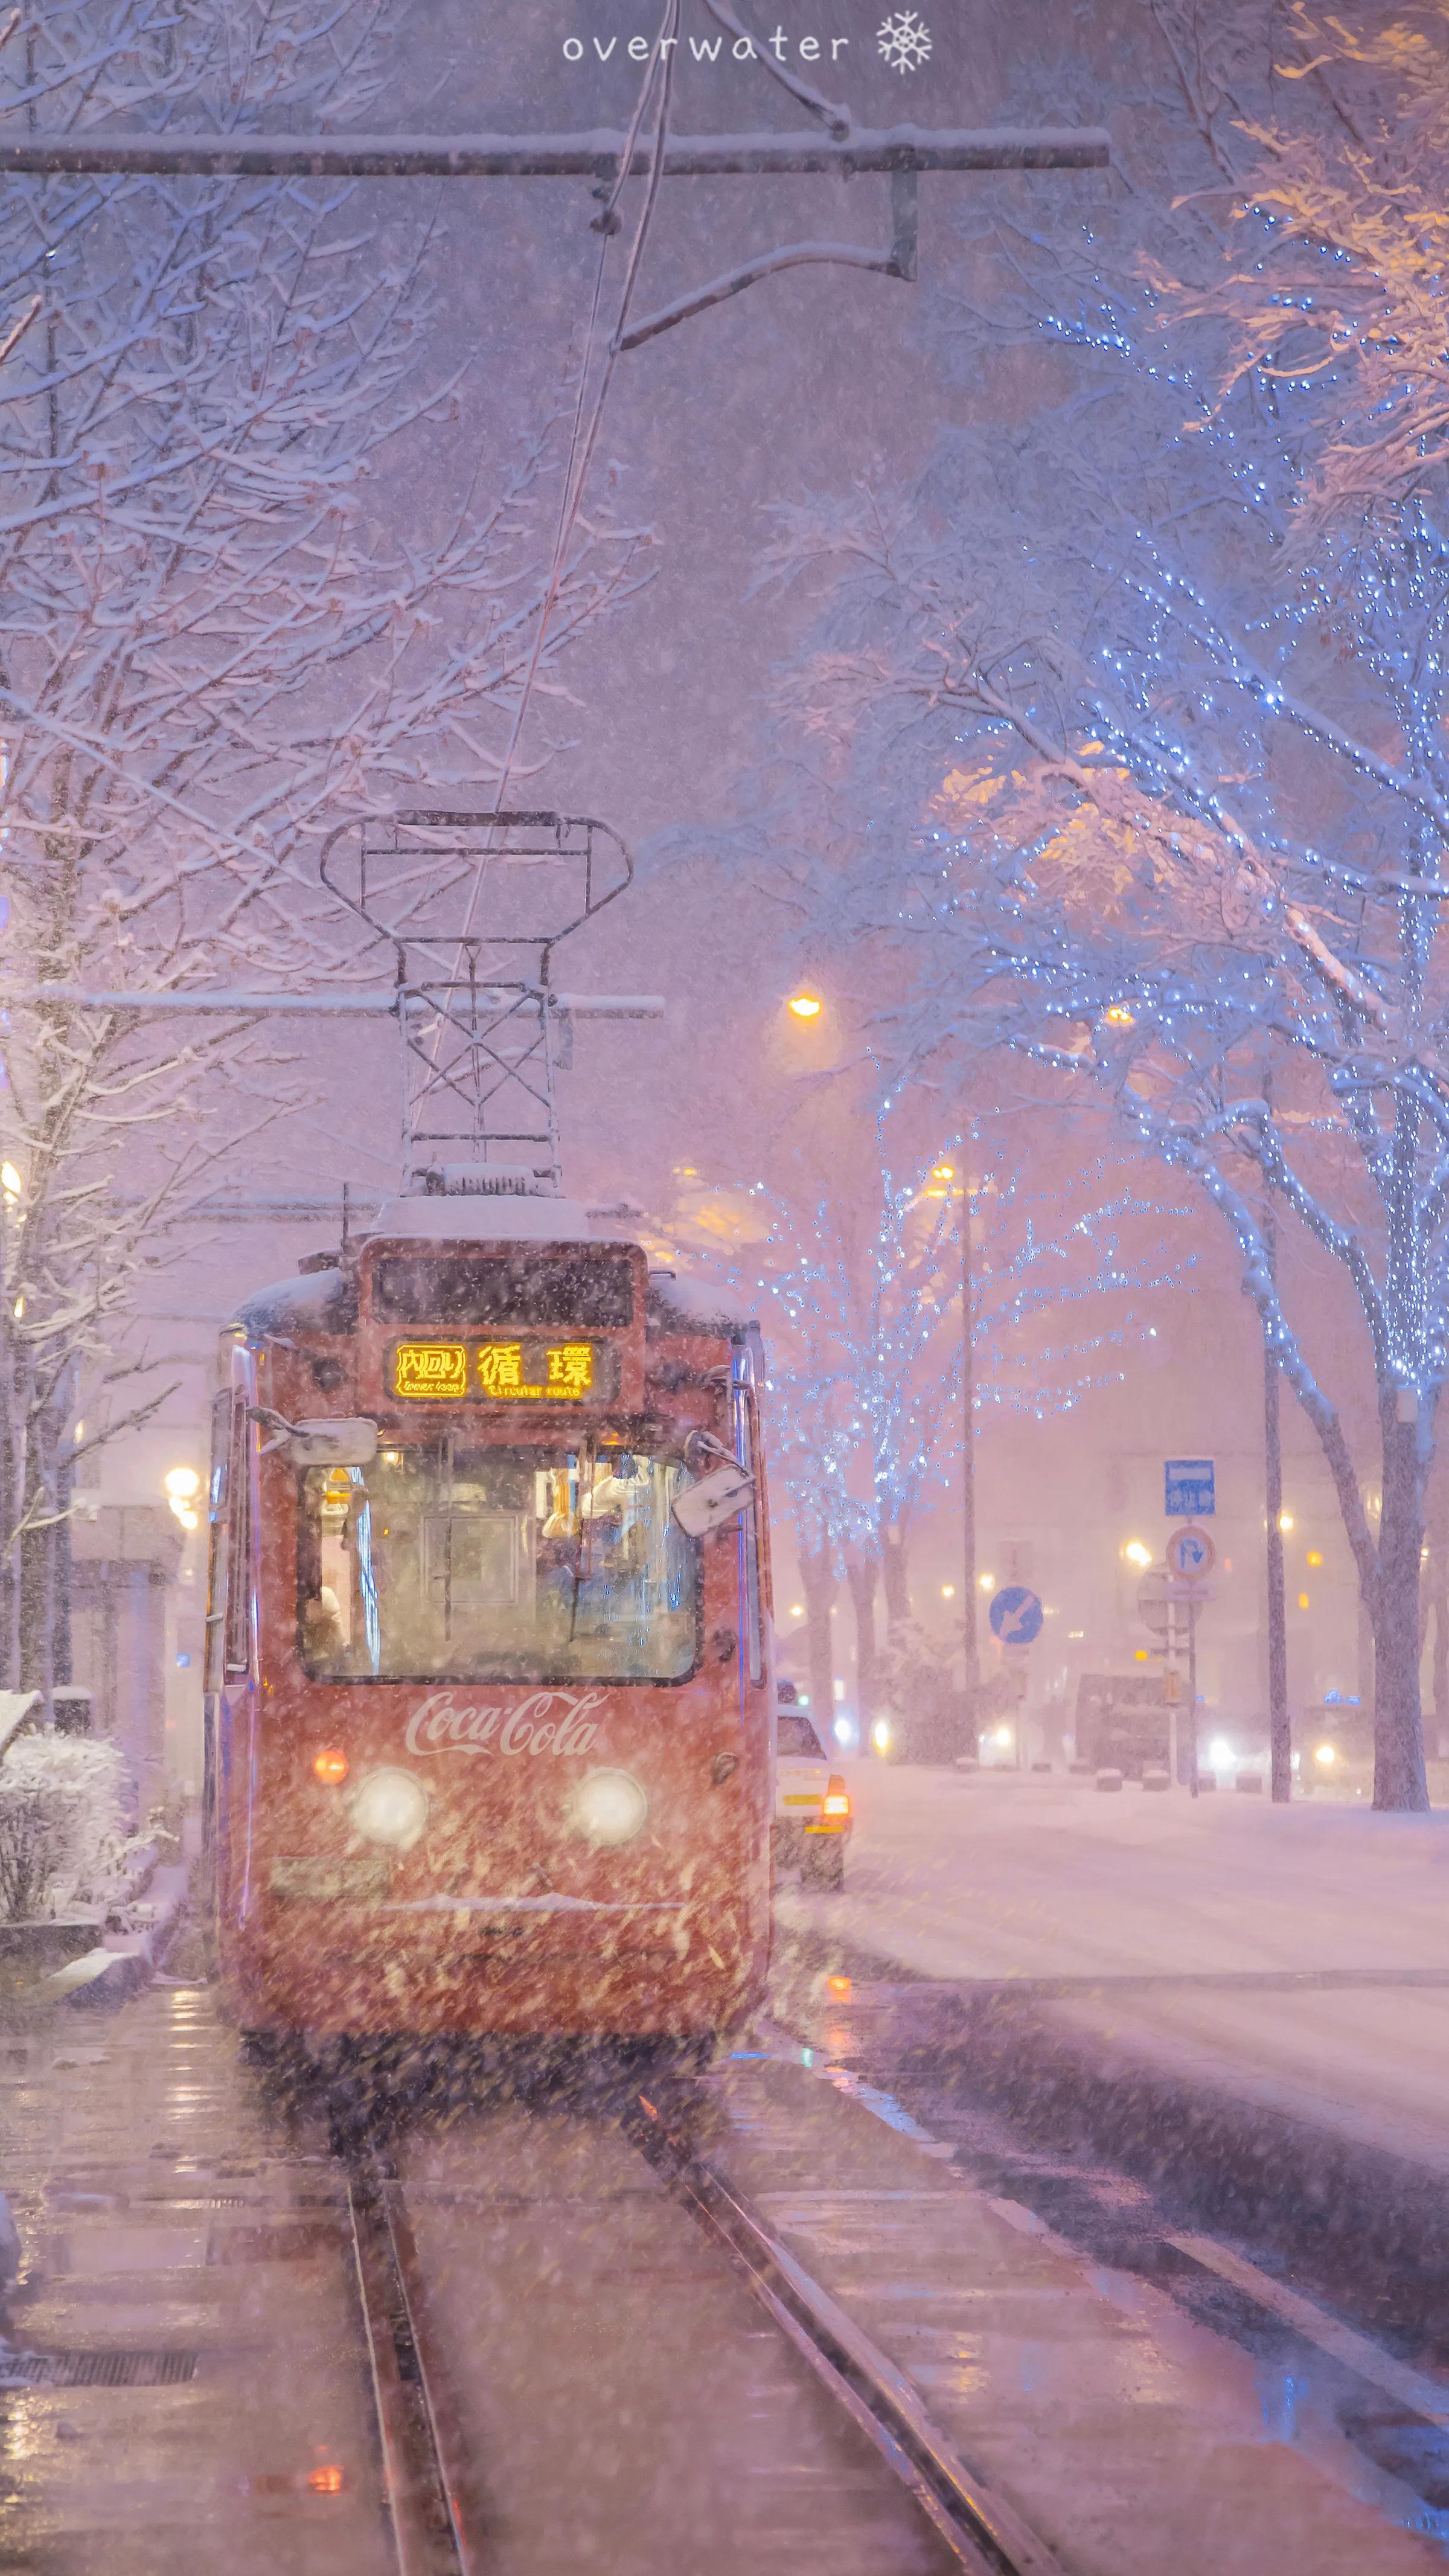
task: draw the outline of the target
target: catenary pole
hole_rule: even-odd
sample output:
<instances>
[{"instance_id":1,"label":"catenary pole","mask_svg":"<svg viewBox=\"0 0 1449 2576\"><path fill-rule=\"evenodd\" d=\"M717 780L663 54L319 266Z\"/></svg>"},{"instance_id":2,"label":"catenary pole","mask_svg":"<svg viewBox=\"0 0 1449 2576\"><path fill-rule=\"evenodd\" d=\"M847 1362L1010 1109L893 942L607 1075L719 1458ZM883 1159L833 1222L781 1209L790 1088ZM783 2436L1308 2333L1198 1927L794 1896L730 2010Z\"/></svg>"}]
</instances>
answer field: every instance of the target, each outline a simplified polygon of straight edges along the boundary
<instances>
[{"instance_id":1,"label":"catenary pole","mask_svg":"<svg viewBox=\"0 0 1449 2576\"><path fill-rule=\"evenodd\" d=\"M978 1594L974 1434L974 1271L972 1253L973 1191L964 1178L961 1199L962 1391L962 1443L963 1633L966 1741L959 1749L969 1755L977 1750L980 1672L977 1598Z\"/></svg>"}]
</instances>

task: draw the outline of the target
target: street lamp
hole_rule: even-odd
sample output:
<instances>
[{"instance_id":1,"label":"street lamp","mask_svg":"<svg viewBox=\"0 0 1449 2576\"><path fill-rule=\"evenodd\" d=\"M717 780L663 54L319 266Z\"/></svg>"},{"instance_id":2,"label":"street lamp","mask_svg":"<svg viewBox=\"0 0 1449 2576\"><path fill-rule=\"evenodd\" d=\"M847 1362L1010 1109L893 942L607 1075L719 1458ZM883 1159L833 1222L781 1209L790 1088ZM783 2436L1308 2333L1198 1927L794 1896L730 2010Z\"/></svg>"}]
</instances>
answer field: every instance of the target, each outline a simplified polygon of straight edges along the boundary
<instances>
[{"instance_id":1,"label":"street lamp","mask_svg":"<svg viewBox=\"0 0 1449 2576\"><path fill-rule=\"evenodd\" d=\"M190 1531L198 1527L198 1515L193 1503L201 1488L201 1478L195 1469L182 1466L167 1471L163 1478L163 1486L168 1498L169 1506L183 1528Z\"/></svg>"},{"instance_id":2,"label":"street lamp","mask_svg":"<svg viewBox=\"0 0 1449 2576\"><path fill-rule=\"evenodd\" d=\"M822 1000L808 991L801 991L790 997L787 1006L790 1012L801 1022L812 1022L821 1015L823 1008Z\"/></svg>"}]
</instances>

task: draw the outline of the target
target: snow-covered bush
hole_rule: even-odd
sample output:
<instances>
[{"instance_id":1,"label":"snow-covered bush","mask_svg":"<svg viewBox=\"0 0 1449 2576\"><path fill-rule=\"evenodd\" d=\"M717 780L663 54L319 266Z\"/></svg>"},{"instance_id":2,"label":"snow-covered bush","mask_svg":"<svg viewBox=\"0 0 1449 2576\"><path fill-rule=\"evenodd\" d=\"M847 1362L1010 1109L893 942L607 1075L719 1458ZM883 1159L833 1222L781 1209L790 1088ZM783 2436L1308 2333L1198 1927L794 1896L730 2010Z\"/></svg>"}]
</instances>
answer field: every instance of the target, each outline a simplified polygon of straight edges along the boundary
<instances>
[{"instance_id":1,"label":"snow-covered bush","mask_svg":"<svg viewBox=\"0 0 1449 2576\"><path fill-rule=\"evenodd\" d=\"M154 1851L152 1831L126 1832L123 1809L124 1764L118 1748L108 1742L37 1734L13 1743L0 1766L0 1919L11 1921L55 1916L74 1907L101 1908L124 1900L139 1868Z\"/></svg>"}]
</instances>

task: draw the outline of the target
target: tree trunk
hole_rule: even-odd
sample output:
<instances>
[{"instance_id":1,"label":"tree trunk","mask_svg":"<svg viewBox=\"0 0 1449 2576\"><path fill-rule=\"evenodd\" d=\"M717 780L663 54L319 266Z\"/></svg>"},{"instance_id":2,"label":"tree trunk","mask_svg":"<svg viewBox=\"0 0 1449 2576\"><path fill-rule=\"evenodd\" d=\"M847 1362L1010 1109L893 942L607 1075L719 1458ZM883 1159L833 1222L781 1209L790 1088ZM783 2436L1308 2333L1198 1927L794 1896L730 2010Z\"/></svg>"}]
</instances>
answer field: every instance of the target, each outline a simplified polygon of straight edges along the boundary
<instances>
[{"instance_id":1,"label":"tree trunk","mask_svg":"<svg viewBox=\"0 0 1449 2576\"><path fill-rule=\"evenodd\" d=\"M829 1751L829 1739L835 1713L833 1646L831 1621L837 1582L828 1547L813 1553L800 1547L799 1564L807 1611L807 1648L811 1715Z\"/></svg>"},{"instance_id":2,"label":"tree trunk","mask_svg":"<svg viewBox=\"0 0 1449 2576\"><path fill-rule=\"evenodd\" d=\"M1420 1694L1419 1592L1423 1538L1423 1480L1417 1425L1398 1422L1385 1407L1383 1426L1383 1482L1376 1586L1371 1606L1375 1649L1374 1731L1375 1741L1374 1808L1417 1812L1428 1809Z\"/></svg>"},{"instance_id":3,"label":"tree trunk","mask_svg":"<svg viewBox=\"0 0 1449 2576\"><path fill-rule=\"evenodd\" d=\"M1449 1482L1441 1457L1428 1477L1425 1498L1425 1525L1428 1547L1426 1574L1426 1606L1433 1619L1432 1696L1436 1754L1449 1740Z\"/></svg>"},{"instance_id":4,"label":"tree trunk","mask_svg":"<svg viewBox=\"0 0 1449 2576\"><path fill-rule=\"evenodd\" d=\"M56 1612L57 1503L53 1427L48 1411L33 1417L27 1457L26 1507L39 1524L26 1529L19 1551L20 1619L19 1658L21 1688L42 1693L47 1723L53 1715L54 1659Z\"/></svg>"},{"instance_id":5,"label":"tree trunk","mask_svg":"<svg viewBox=\"0 0 1449 2576\"><path fill-rule=\"evenodd\" d=\"M864 1561L847 1557L846 1576L853 1608L857 1650L857 1685L862 1745L867 1741L873 1716L877 1658L875 1624L875 1605L879 1566L874 1557Z\"/></svg>"},{"instance_id":6,"label":"tree trunk","mask_svg":"<svg viewBox=\"0 0 1449 2576\"><path fill-rule=\"evenodd\" d=\"M1441 1750L1449 1740L1449 1586L1441 1563L1434 1600L1433 1703L1437 1741L1436 1750Z\"/></svg>"},{"instance_id":7,"label":"tree trunk","mask_svg":"<svg viewBox=\"0 0 1449 2576\"><path fill-rule=\"evenodd\" d=\"M910 1618L910 1607L905 1523L901 1521L886 1527L881 1534L881 1565L888 1637L903 1622Z\"/></svg>"},{"instance_id":8,"label":"tree trunk","mask_svg":"<svg viewBox=\"0 0 1449 2576\"><path fill-rule=\"evenodd\" d=\"M54 1599L52 1664L53 1685L69 1684L74 1680L73 1659L73 1572L72 1513L74 1497L73 1438L63 1439L56 1483L57 1522L54 1531ZM70 1432L68 1413L63 1419L63 1430Z\"/></svg>"}]
</instances>

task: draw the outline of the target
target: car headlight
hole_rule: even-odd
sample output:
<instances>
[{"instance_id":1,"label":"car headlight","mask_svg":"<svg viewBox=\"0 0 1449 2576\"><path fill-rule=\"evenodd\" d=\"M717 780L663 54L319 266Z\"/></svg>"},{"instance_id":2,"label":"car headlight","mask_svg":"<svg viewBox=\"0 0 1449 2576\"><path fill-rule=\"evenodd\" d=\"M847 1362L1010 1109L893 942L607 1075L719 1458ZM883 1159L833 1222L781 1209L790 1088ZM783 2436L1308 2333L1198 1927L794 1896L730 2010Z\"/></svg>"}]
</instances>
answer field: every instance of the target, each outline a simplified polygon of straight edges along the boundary
<instances>
[{"instance_id":1,"label":"car headlight","mask_svg":"<svg viewBox=\"0 0 1449 2576\"><path fill-rule=\"evenodd\" d=\"M411 1773L387 1767L370 1773L359 1783L348 1804L353 1828L370 1840L404 1849L415 1843L424 1829L428 1811L427 1792Z\"/></svg>"},{"instance_id":2,"label":"car headlight","mask_svg":"<svg viewBox=\"0 0 1449 2576\"><path fill-rule=\"evenodd\" d=\"M590 1772L577 1787L572 1804L573 1822L590 1840L599 1845L618 1846L638 1836L648 1817L648 1801L642 1788L629 1774L612 1768Z\"/></svg>"}]
</instances>

